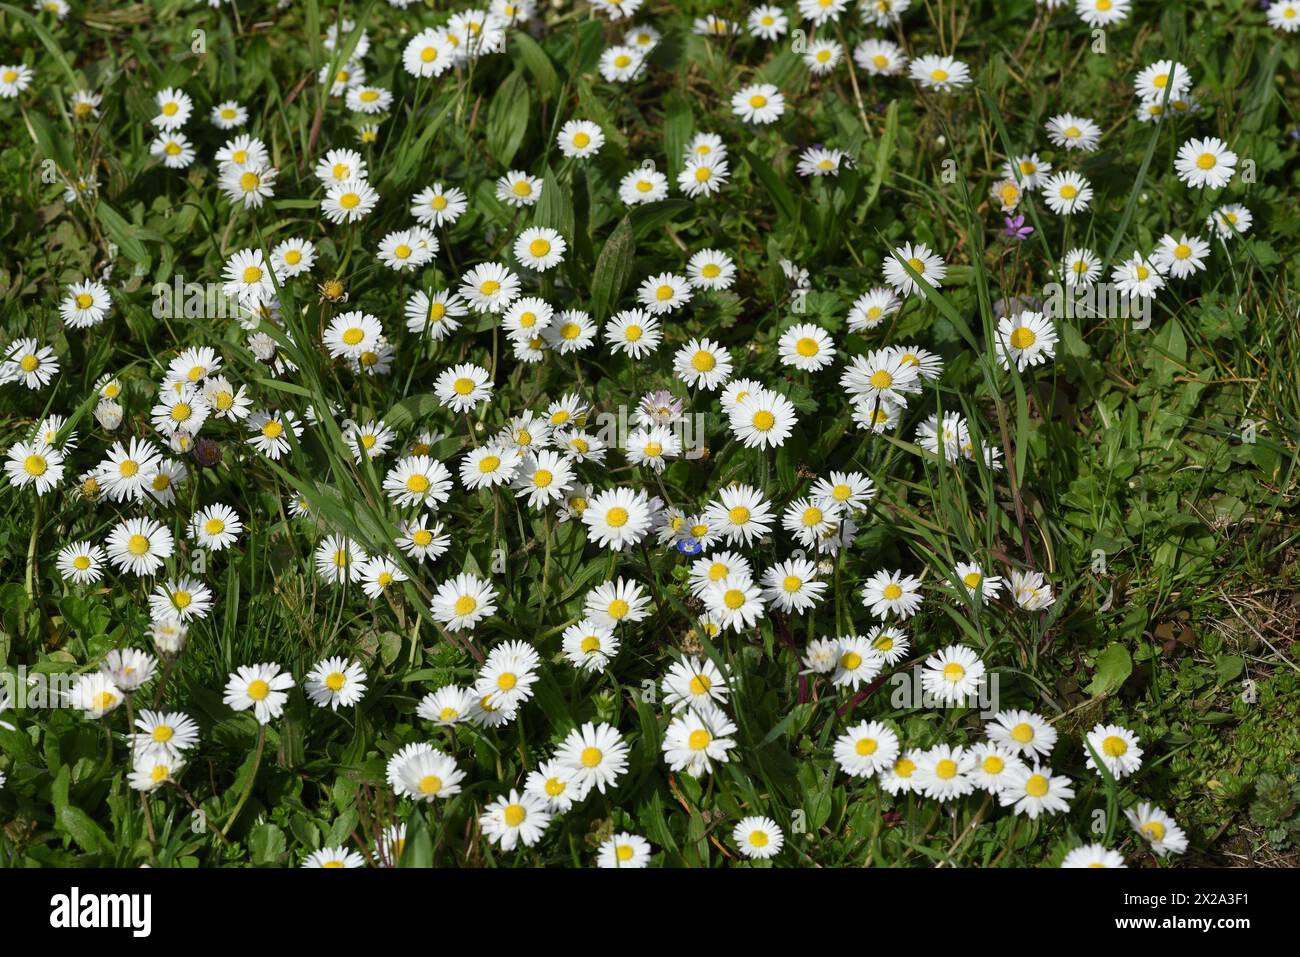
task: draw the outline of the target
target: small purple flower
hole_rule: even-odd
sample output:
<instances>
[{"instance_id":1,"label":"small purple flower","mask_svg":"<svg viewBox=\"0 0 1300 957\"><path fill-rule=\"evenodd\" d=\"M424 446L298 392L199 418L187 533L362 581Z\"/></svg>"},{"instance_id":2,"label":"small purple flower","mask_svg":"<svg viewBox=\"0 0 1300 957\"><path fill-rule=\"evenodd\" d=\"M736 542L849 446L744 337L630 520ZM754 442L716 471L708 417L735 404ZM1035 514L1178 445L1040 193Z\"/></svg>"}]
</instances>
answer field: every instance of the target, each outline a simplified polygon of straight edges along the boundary
<instances>
[{"instance_id":1,"label":"small purple flower","mask_svg":"<svg viewBox=\"0 0 1300 957\"><path fill-rule=\"evenodd\" d=\"M1015 239L1023 241L1033 234L1035 228L1025 224L1025 217L1022 213L1014 217L1005 217L1004 220L1005 225L1004 234L1009 238Z\"/></svg>"},{"instance_id":2,"label":"small purple flower","mask_svg":"<svg viewBox=\"0 0 1300 957\"><path fill-rule=\"evenodd\" d=\"M688 536L678 539L675 544L676 550L683 555L692 556L696 556L702 553L704 549L700 542L696 539Z\"/></svg>"}]
</instances>

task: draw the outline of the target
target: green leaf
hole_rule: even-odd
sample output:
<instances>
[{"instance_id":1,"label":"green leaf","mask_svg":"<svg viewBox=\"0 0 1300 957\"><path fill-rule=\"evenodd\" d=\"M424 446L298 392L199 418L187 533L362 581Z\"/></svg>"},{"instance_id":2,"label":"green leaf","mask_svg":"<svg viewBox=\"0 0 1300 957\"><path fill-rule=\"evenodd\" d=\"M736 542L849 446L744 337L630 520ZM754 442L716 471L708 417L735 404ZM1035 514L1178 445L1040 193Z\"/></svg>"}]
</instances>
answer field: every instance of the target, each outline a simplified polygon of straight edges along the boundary
<instances>
[{"instance_id":1,"label":"green leaf","mask_svg":"<svg viewBox=\"0 0 1300 957\"><path fill-rule=\"evenodd\" d=\"M1216 684L1221 686L1237 679L1245 670L1245 661L1241 656L1233 655L1218 655L1215 659Z\"/></svg>"},{"instance_id":2,"label":"green leaf","mask_svg":"<svg viewBox=\"0 0 1300 957\"><path fill-rule=\"evenodd\" d=\"M510 165L525 136L530 113L531 101L528 86L520 72L516 71L496 90L489 108L486 123L486 135L489 154L505 167Z\"/></svg>"},{"instance_id":3,"label":"green leaf","mask_svg":"<svg viewBox=\"0 0 1300 957\"><path fill-rule=\"evenodd\" d=\"M605 243L597 260L591 286L591 305L596 321L603 322L608 316L631 278L634 258L635 240L629 216L623 218Z\"/></svg>"},{"instance_id":4,"label":"green leaf","mask_svg":"<svg viewBox=\"0 0 1300 957\"><path fill-rule=\"evenodd\" d=\"M690 201L678 198L670 198L636 207L629 214L635 238L639 240L647 234L656 230L680 213L695 208Z\"/></svg>"},{"instance_id":5,"label":"green leaf","mask_svg":"<svg viewBox=\"0 0 1300 957\"><path fill-rule=\"evenodd\" d=\"M1098 697L1113 693L1128 679L1133 669L1132 657L1126 647L1117 643L1112 643L1098 656L1093 679L1086 689L1088 694Z\"/></svg>"},{"instance_id":6,"label":"green leaf","mask_svg":"<svg viewBox=\"0 0 1300 957\"><path fill-rule=\"evenodd\" d=\"M749 151L741 149L737 152L742 156L763 185L773 201L779 216L786 224L792 226L797 224L799 216L799 207L786 185L768 163Z\"/></svg>"},{"instance_id":7,"label":"green leaf","mask_svg":"<svg viewBox=\"0 0 1300 957\"><path fill-rule=\"evenodd\" d=\"M433 864L433 841L424 815L417 811L412 814L408 824L408 834L398 866L404 868L431 868Z\"/></svg>"},{"instance_id":8,"label":"green leaf","mask_svg":"<svg viewBox=\"0 0 1300 957\"><path fill-rule=\"evenodd\" d=\"M96 214L109 238L130 260L146 268L152 263L148 251L138 237L138 229L126 220L104 200L100 200L96 208Z\"/></svg>"},{"instance_id":9,"label":"green leaf","mask_svg":"<svg viewBox=\"0 0 1300 957\"><path fill-rule=\"evenodd\" d=\"M541 98L544 102L553 99L559 90L560 82L557 72L550 58L540 45L523 30L515 30L511 35L519 49L522 63L532 75Z\"/></svg>"},{"instance_id":10,"label":"green leaf","mask_svg":"<svg viewBox=\"0 0 1300 957\"><path fill-rule=\"evenodd\" d=\"M284 832L276 825L268 823L256 826L249 834L249 847L254 864L265 866L278 864L287 850L287 842Z\"/></svg>"},{"instance_id":11,"label":"green leaf","mask_svg":"<svg viewBox=\"0 0 1300 957\"><path fill-rule=\"evenodd\" d=\"M60 171L70 174L73 168L73 160L70 150L70 139L65 135L56 134L46 117L40 114L24 112L24 117L29 132L44 156L54 161Z\"/></svg>"},{"instance_id":12,"label":"green leaf","mask_svg":"<svg viewBox=\"0 0 1300 957\"><path fill-rule=\"evenodd\" d=\"M65 805L59 815L58 824L73 840L83 850L89 853L106 852L111 851L113 845L103 830L82 810L72 805Z\"/></svg>"},{"instance_id":13,"label":"green leaf","mask_svg":"<svg viewBox=\"0 0 1300 957\"><path fill-rule=\"evenodd\" d=\"M533 225L554 229L567 241L572 242L575 233L574 210L567 188L557 179L553 171L548 166L543 175L543 189L534 211Z\"/></svg>"}]
</instances>

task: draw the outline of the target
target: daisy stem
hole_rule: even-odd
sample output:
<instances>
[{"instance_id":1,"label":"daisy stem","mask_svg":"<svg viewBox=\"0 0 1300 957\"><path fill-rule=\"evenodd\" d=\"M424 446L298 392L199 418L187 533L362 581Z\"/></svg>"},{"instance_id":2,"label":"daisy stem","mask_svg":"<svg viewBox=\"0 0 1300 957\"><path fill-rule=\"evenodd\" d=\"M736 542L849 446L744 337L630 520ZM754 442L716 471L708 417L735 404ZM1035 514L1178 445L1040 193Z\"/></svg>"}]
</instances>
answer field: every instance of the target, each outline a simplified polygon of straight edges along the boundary
<instances>
[{"instance_id":1,"label":"daisy stem","mask_svg":"<svg viewBox=\"0 0 1300 957\"><path fill-rule=\"evenodd\" d=\"M26 593L29 599L34 596L37 547L42 516L42 499L38 496L33 514L33 522L27 555L25 586Z\"/></svg>"},{"instance_id":2,"label":"daisy stem","mask_svg":"<svg viewBox=\"0 0 1300 957\"><path fill-rule=\"evenodd\" d=\"M111 727L111 718L104 719L104 726L106 741L106 747L104 759L101 765L99 777L106 775L112 767L113 745Z\"/></svg>"},{"instance_id":3,"label":"daisy stem","mask_svg":"<svg viewBox=\"0 0 1300 957\"><path fill-rule=\"evenodd\" d=\"M879 853L879 841L880 833L883 823L884 810L883 805L883 789L877 776L872 776L875 794L875 802L877 810L876 817L873 825L872 834L869 847L870 859L874 861Z\"/></svg>"},{"instance_id":4,"label":"daisy stem","mask_svg":"<svg viewBox=\"0 0 1300 957\"><path fill-rule=\"evenodd\" d=\"M842 25L837 22L837 29L847 64L851 85L858 114L869 140L874 138L865 111L864 104L857 79L851 49L845 37Z\"/></svg>"},{"instance_id":5,"label":"daisy stem","mask_svg":"<svg viewBox=\"0 0 1300 957\"><path fill-rule=\"evenodd\" d=\"M657 571L653 568L648 548L644 539L640 542L642 554L646 564L647 572L651 577L654 583L654 597L660 617L661 624L666 625L669 618L665 613Z\"/></svg>"},{"instance_id":6,"label":"daisy stem","mask_svg":"<svg viewBox=\"0 0 1300 957\"><path fill-rule=\"evenodd\" d=\"M163 672L154 696L153 707L156 708L161 704L166 686L169 678L178 660L177 657L168 656L164 668Z\"/></svg>"},{"instance_id":7,"label":"daisy stem","mask_svg":"<svg viewBox=\"0 0 1300 957\"><path fill-rule=\"evenodd\" d=\"M541 598L538 618L539 622L544 621L549 589L549 569L551 561L553 529L550 509L544 509L545 534L544 557L541 584Z\"/></svg>"},{"instance_id":8,"label":"daisy stem","mask_svg":"<svg viewBox=\"0 0 1300 957\"><path fill-rule=\"evenodd\" d=\"M984 800L964 829L958 836L949 850L947 856L951 858L966 839L980 823L992 800L992 793L985 795ZM944 866L942 860L937 866ZM952 866L956 866L955 859Z\"/></svg>"},{"instance_id":9,"label":"daisy stem","mask_svg":"<svg viewBox=\"0 0 1300 957\"><path fill-rule=\"evenodd\" d=\"M263 754L267 735L267 725L261 723L255 750L253 764L244 787L232 812L220 832L223 842L230 829L242 810L251 794L252 789Z\"/></svg>"},{"instance_id":10,"label":"daisy stem","mask_svg":"<svg viewBox=\"0 0 1300 957\"><path fill-rule=\"evenodd\" d=\"M157 844L157 838L146 791L140 791L139 794L141 806L152 853ZM125 700L128 725L127 733L129 742L131 743L130 756L131 765L134 767L136 756L136 749L134 733L134 718L133 695L128 693Z\"/></svg>"},{"instance_id":11,"label":"daisy stem","mask_svg":"<svg viewBox=\"0 0 1300 957\"><path fill-rule=\"evenodd\" d=\"M919 845L924 841L935 825L942 812L942 805L938 805L933 814L920 835L913 839L913 844Z\"/></svg>"},{"instance_id":12,"label":"daisy stem","mask_svg":"<svg viewBox=\"0 0 1300 957\"><path fill-rule=\"evenodd\" d=\"M1024 819L1023 817L1017 817L1015 825L1007 841L1006 845L1000 853L990 862L989 867L996 867L1002 859L1014 846Z\"/></svg>"}]
</instances>

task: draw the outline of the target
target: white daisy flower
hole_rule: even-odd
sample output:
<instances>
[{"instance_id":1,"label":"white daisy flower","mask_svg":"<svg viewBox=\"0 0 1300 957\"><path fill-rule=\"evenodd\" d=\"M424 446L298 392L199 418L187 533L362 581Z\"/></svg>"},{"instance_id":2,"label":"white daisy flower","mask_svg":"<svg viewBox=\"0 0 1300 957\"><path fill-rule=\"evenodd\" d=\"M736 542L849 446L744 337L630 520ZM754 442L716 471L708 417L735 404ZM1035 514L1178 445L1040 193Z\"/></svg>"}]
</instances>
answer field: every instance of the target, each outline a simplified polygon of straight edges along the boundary
<instances>
[{"instance_id":1,"label":"white daisy flower","mask_svg":"<svg viewBox=\"0 0 1300 957\"><path fill-rule=\"evenodd\" d=\"M732 837L738 849L743 856L753 859L768 859L780 852L784 842L783 832L772 819L760 816L743 817L733 828Z\"/></svg>"},{"instance_id":2,"label":"white daisy flower","mask_svg":"<svg viewBox=\"0 0 1300 957\"><path fill-rule=\"evenodd\" d=\"M295 684L292 674L280 671L280 665L273 663L262 663L256 665L239 667L230 676L224 691L223 702L236 711L252 710L258 723L264 726L281 715L288 698L287 690Z\"/></svg>"},{"instance_id":3,"label":"white daisy flower","mask_svg":"<svg viewBox=\"0 0 1300 957\"><path fill-rule=\"evenodd\" d=\"M986 668L974 650L962 645L949 645L927 658L922 676L922 685L924 690L946 704L959 704L979 695L986 681Z\"/></svg>"},{"instance_id":4,"label":"white daisy flower","mask_svg":"<svg viewBox=\"0 0 1300 957\"><path fill-rule=\"evenodd\" d=\"M470 573L462 573L440 584L432 600L431 609L434 618L452 631L471 631L480 621L496 613L497 590L488 581Z\"/></svg>"}]
</instances>

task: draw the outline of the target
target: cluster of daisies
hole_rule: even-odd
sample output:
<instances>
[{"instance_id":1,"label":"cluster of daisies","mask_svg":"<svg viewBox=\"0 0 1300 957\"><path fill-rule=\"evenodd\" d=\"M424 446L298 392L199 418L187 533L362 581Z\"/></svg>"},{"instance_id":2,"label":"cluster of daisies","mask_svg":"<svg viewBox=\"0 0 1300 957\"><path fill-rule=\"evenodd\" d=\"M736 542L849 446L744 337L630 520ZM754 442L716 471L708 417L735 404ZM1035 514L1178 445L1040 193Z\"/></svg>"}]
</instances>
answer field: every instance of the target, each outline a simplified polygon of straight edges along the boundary
<instances>
[{"instance_id":1,"label":"cluster of daisies","mask_svg":"<svg viewBox=\"0 0 1300 957\"><path fill-rule=\"evenodd\" d=\"M109 574L142 579L154 651L118 649L74 685L68 702L94 720L127 706L132 786L146 792L177 782L199 741L199 726L185 713L158 710L189 631L220 606L214 589L186 558L238 548L247 525L279 516L244 516L221 500L192 508L191 468L221 465L214 436L243 439L236 455L294 466L300 441L343 442L346 457L375 468L386 500L387 537L361 542L315 515L305 495L291 494L285 510L315 529L314 566L323 583L395 603L417 594L402 583L427 585L427 613L446 637L466 644L501 612L505 575L442 568L459 516L509 502L581 531L591 549L634 560L653 548L679 555L679 594L708 640L752 632L766 617L811 615L872 514L878 488L865 472L829 470L781 501L767 488L726 477L693 501L674 501L663 481L668 466L699 451L688 426L701 407L720 413L732 441L766 455L784 446L800 424L799 408L778 382L745 377L746 354L707 336L675 335L693 306L738 283L738 257L714 246L682 247L680 259L645 277L602 323L570 301L559 274L575 238L528 219L550 180L511 168L486 191L439 182L397 199L411 219L370 248L375 261L416 286L390 307L347 308L342 280L321 283L321 324L296 343L281 313L284 287L306 278L336 246L295 237L229 255L220 278L249 353L275 377L293 380L304 350L364 384L394 373L403 336L434 347L438 427L400 431L379 417L356 422L342 405L295 405L288 389L263 405L253 383L234 382L221 346L190 346L172 355L154 383L107 374L89 397L104 449L84 449L69 415L47 414L5 454L9 484L41 498L74 483L80 497L113 509L102 536L61 545L55 564L70 586L92 586ZM853 779L876 778L884 791L948 802L979 792L1029 819L1069 810L1073 783L1047 766L1057 735L1048 721L1027 711L1002 711L988 724L984 743L907 747L885 722L864 719L834 740L834 760ZM659 586L613 570L586 592L551 661L529 642L509 639L489 648L472 682L430 689L415 712L432 730L465 724L489 733L515 724L551 666L572 667L583 680L612 671L661 605ZM860 585L860 604L875 623L866 633L812 639L802 653L803 676L837 694L863 694L914 651L905 623L931 601L982 611L1041 614L1057 600L1044 574L966 557L937 582L898 568L873 568ZM888 343L853 356L818 322L797 321L780 333L775 350L783 374L833 396L835 380L856 426L889 435L944 373L943 358L913 342ZM538 845L555 819L616 788L629 770L629 738L603 720L570 728L521 781L501 781L477 818L481 835L504 852ZM737 744L733 694L744 680L705 655L682 652L663 673L660 756L667 770L700 779L730 762ZM908 56L897 42L867 38L849 52L837 27L849 0L798 0L802 62L815 79L855 67L874 77L906 73L927 91L958 92L973 81L970 66L947 55ZM404 38L402 68L418 81L470 74L479 56L507 53L512 32L534 20L535 3L496 1ZM927 243L913 240L893 247L845 317L850 334L882 329L948 279L948 262ZM722 136L700 129L685 143L675 184L649 159L611 174L620 201L630 208L666 199L672 185L690 200L720 198L732 183L732 158ZM274 196L279 175L265 141L244 132L250 111L233 99L212 106L211 125L234 135L214 152L218 188L234 210L254 215ZM362 121L359 145L374 143L395 94L366 82L371 36L346 19L327 28L318 82ZM325 235L359 235L385 199L371 183L372 154L325 147L312 169ZM1037 191L1055 215L1083 213L1094 198L1090 181L1031 152L1008 159L990 195L1010 215ZM670 375L673 385L639 394L626 436L602 429L578 359L603 350L642 374ZM457 797L468 779L455 754L417 740L388 757L386 783L408 806ZM576 373L577 388L503 409L501 365L472 361L470 332L499 328L518 367L544 363ZM1211 244L1198 236L1166 234L1153 252L1117 265L1111 280L1134 299L1205 269ZM916 445L944 464L996 472L1004 454L973 417L935 411L915 426ZM611 84L645 79L662 36L654 27L630 23L642 0L593 0L590 6L629 29L601 55L597 71ZM265 727L282 716L296 677L278 663L240 665L225 684L224 703ZM1043 312L1021 310L999 317L990 359L1021 373L1054 360L1057 332ZM990 671L975 648L952 644L924 654L923 689L945 706L979 698ZM506 206L513 218L490 258L460 267L438 235L471 209L471 196ZM185 132L196 105L182 89L157 90L151 153L165 169L186 170L199 155ZM1138 73L1139 121L1198 112L1185 66L1161 60ZM301 678L308 699L331 712L363 701L369 683L360 661L331 656ZM61 369L53 347L25 336L0 353L0 387L47 390ZM1238 158L1219 138L1186 140L1174 168L1189 188L1218 190L1230 185ZM88 330L112 320L111 271L67 285L57 311L66 329ZM1118 779L1139 770L1143 751L1131 730L1101 724L1086 737L1085 766ZM564 159L602 177L608 123L559 116L550 132ZM741 25L712 14L693 23L697 34L777 42L793 33L787 10L763 4ZM770 81L722 93L733 115L757 129L778 122L794 104ZM730 822L733 847L745 858L770 859L786 844L780 825L761 813ZM394 865L407 833L399 820L367 855L338 846L313 851L307 866ZM1161 809L1142 801L1127 816L1157 854L1182 853L1187 837ZM1066 112L1047 120L1046 138L1068 155L1095 152L1103 135L1095 121ZM621 830L599 846L598 866L646 867L655 850L643 836ZM804 177L835 176L850 159L843 151L820 145L802 149L795 172ZM1126 20L1130 0L1076 0L1076 14L1092 27ZM1100 257L1078 247L1061 264L1066 283L1086 288L1101 277ZM864 24L896 28L911 0L872 0L857 5ZM1248 209L1223 204L1206 224L1223 242L1250 229ZM1066 866L1123 866L1117 851L1089 844L1067 855ZM0 66L0 96L15 97L32 83L31 68ZM99 117L100 94L78 89L70 109L80 123ZM1270 6L1269 22L1293 31L1294 2ZM806 270L781 262L796 296L809 290ZM93 193L98 181L91 174L68 181L74 199ZM452 267L441 285L425 282L442 255Z\"/></svg>"},{"instance_id":2,"label":"cluster of daisies","mask_svg":"<svg viewBox=\"0 0 1300 957\"><path fill-rule=\"evenodd\" d=\"M1055 772L1045 763L1056 745L1058 733L1044 717L1022 709L998 712L986 725L986 741L972 746L939 744L927 749L904 748L896 731L881 721L862 721L837 738L833 750L837 764L846 774L859 779L875 778L882 789L892 795L914 794L943 803L980 793L1032 821L1041 815L1067 812L1075 793L1071 779ZM1098 724L1086 736L1084 755L1086 767L1119 781L1141 768L1143 750L1135 733L1121 726ZM1182 854L1187 847L1186 835L1170 816L1149 802L1140 802L1125 812L1135 830L1157 855ZM938 691L954 687L973 688L983 683L984 669L977 659L944 653L926 662L925 685ZM1071 849L1063 860L1063 867L1125 867L1124 856L1097 843Z\"/></svg>"}]
</instances>

